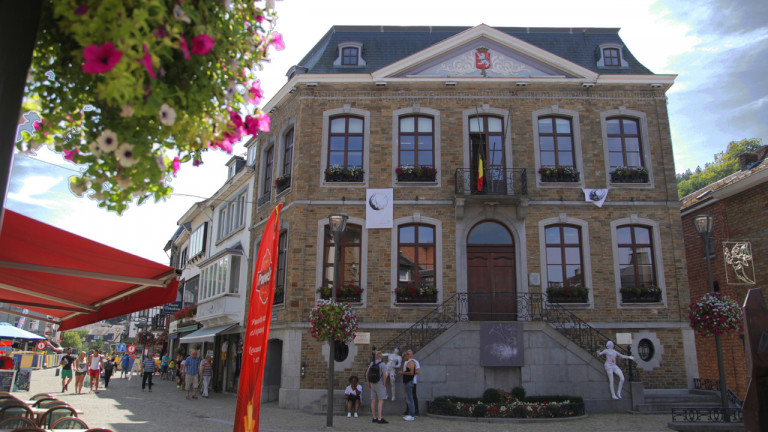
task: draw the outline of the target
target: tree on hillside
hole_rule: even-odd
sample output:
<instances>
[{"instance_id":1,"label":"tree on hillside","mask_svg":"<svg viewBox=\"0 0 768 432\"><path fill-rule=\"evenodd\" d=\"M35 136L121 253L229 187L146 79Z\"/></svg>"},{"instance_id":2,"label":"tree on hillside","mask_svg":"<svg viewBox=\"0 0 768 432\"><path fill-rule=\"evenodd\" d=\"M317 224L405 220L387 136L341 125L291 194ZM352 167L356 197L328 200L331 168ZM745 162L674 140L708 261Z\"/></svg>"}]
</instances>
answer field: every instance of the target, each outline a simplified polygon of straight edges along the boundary
<instances>
[{"instance_id":1,"label":"tree on hillside","mask_svg":"<svg viewBox=\"0 0 768 432\"><path fill-rule=\"evenodd\" d=\"M762 146L762 140L758 138L752 138L730 142L725 151L714 155L714 162L706 164L703 170L699 167L693 172L689 169L684 173L676 175L678 191L678 197L681 198L738 171L740 169L738 161L738 156L744 153L754 151Z\"/></svg>"},{"instance_id":2,"label":"tree on hillside","mask_svg":"<svg viewBox=\"0 0 768 432\"><path fill-rule=\"evenodd\" d=\"M67 331L63 333L61 341L61 346L64 348L70 347L73 348L73 352L79 351L82 345L82 338L78 332Z\"/></svg>"}]
</instances>

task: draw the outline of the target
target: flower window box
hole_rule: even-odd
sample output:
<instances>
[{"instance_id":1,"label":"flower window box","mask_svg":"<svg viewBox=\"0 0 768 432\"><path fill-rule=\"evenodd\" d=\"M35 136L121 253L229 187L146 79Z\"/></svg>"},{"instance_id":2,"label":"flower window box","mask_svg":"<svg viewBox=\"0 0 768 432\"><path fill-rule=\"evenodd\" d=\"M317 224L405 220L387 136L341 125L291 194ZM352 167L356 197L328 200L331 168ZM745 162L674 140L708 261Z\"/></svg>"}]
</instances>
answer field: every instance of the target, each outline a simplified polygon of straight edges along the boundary
<instances>
[{"instance_id":1,"label":"flower window box","mask_svg":"<svg viewBox=\"0 0 768 432\"><path fill-rule=\"evenodd\" d=\"M649 175L648 170L642 167L632 168L620 166L616 168L614 171L610 173L610 179L612 183L649 183Z\"/></svg>"},{"instance_id":2,"label":"flower window box","mask_svg":"<svg viewBox=\"0 0 768 432\"><path fill-rule=\"evenodd\" d=\"M553 287L547 288L547 303L563 303L572 304L589 303L589 298L588 294L589 288L581 286L568 286L566 287Z\"/></svg>"},{"instance_id":3,"label":"flower window box","mask_svg":"<svg viewBox=\"0 0 768 432\"><path fill-rule=\"evenodd\" d=\"M642 287L622 287L620 291L622 299L622 303L656 303L661 302L661 289L652 285Z\"/></svg>"},{"instance_id":4,"label":"flower window box","mask_svg":"<svg viewBox=\"0 0 768 432\"><path fill-rule=\"evenodd\" d=\"M336 302L354 303L358 303L362 301L362 296L363 288L355 284L345 284L338 288L336 295ZM321 299L326 300L330 300L332 296L332 286L325 286L318 289Z\"/></svg>"},{"instance_id":5,"label":"flower window box","mask_svg":"<svg viewBox=\"0 0 768 432\"><path fill-rule=\"evenodd\" d=\"M417 285L413 283L405 283L400 285L395 289L396 299L396 303L437 303L437 291L436 287L429 285Z\"/></svg>"},{"instance_id":6,"label":"flower window box","mask_svg":"<svg viewBox=\"0 0 768 432\"><path fill-rule=\"evenodd\" d=\"M275 180L276 194L281 192L285 190L290 187L291 183L291 175L289 174L285 174Z\"/></svg>"},{"instance_id":7,"label":"flower window box","mask_svg":"<svg viewBox=\"0 0 768 432\"><path fill-rule=\"evenodd\" d=\"M542 167L538 170L542 182L580 182L580 173L570 166L559 166L557 167Z\"/></svg>"},{"instance_id":8,"label":"flower window box","mask_svg":"<svg viewBox=\"0 0 768 432\"><path fill-rule=\"evenodd\" d=\"M395 169L398 182L434 182L436 179L437 171L434 167L426 166L413 167L411 166L402 166Z\"/></svg>"},{"instance_id":9,"label":"flower window box","mask_svg":"<svg viewBox=\"0 0 768 432\"><path fill-rule=\"evenodd\" d=\"M357 168L348 169L337 166L333 166L325 170L325 182L364 182L364 170Z\"/></svg>"}]
</instances>

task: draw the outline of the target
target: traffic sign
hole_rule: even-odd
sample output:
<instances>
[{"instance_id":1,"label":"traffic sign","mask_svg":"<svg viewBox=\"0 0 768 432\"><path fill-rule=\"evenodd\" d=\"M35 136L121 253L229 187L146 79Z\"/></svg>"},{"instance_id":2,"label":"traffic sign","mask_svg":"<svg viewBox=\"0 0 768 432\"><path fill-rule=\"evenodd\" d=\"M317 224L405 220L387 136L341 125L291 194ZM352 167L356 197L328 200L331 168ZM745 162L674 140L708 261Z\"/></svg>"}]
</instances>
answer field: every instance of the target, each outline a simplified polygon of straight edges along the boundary
<instances>
[{"instance_id":1,"label":"traffic sign","mask_svg":"<svg viewBox=\"0 0 768 432\"><path fill-rule=\"evenodd\" d=\"M126 350L126 344L117 344L116 352L125 352Z\"/></svg>"},{"instance_id":2,"label":"traffic sign","mask_svg":"<svg viewBox=\"0 0 768 432\"><path fill-rule=\"evenodd\" d=\"M127 348L127 352L131 354L135 353L136 349L137 348L133 345L129 345Z\"/></svg>"},{"instance_id":3,"label":"traffic sign","mask_svg":"<svg viewBox=\"0 0 768 432\"><path fill-rule=\"evenodd\" d=\"M43 341L39 341L36 345L36 348L41 351L45 349L46 345L47 344Z\"/></svg>"}]
</instances>

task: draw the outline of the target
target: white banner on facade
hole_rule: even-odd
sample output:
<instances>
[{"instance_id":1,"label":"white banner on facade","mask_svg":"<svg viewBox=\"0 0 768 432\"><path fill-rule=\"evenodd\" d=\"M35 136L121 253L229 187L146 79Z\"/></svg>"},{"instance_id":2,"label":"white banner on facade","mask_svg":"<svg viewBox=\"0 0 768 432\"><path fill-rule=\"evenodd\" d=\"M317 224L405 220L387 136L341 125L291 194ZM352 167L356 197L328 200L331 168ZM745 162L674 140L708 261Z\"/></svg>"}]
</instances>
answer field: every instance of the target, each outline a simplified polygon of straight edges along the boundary
<instances>
[{"instance_id":1,"label":"white banner on facade","mask_svg":"<svg viewBox=\"0 0 768 432\"><path fill-rule=\"evenodd\" d=\"M366 227L369 229L384 228L393 228L393 188L387 189L368 189L366 196Z\"/></svg>"},{"instance_id":2,"label":"white banner on facade","mask_svg":"<svg viewBox=\"0 0 768 432\"><path fill-rule=\"evenodd\" d=\"M602 207L607 197L609 189L592 189L582 188L584 192L585 196L585 202L591 202L597 206Z\"/></svg>"},{"instance_id":3,"label":"white banner on facade","mask_svg":"<svg viewBox=\"0 0 768 432\"><path fill-rule=\"evenodd\" d=\"M722 242L725 263L727 284L736 285L755 285L756 281L755 275L751 242L747 241L742 241L738 242Z\"/></svg>"}]
</instances>

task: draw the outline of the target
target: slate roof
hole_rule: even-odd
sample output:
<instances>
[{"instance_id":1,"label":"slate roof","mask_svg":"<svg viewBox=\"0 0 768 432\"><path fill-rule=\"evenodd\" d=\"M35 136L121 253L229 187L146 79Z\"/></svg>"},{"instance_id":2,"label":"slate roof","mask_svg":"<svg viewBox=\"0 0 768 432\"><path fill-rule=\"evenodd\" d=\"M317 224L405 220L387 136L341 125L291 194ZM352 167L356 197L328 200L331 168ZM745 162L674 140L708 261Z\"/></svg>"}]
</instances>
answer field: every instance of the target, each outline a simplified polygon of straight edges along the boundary
<instances>
[{"instance_id":1,"label":"slate roof","mask_svg":"<svg viewBox=\"0 0 768 432\"><path fill-rule=\"evenodd\" d=\"M306 69L306 73L319 74L350 73L371 73L473 27L438 27L422 26L418 27L372 26L333 26L313 48L292 71ZM600 74L621 74L644 75L653 74L634 57L618 35L619 28L542 28L496 27L494 28ZM610 42L624 45L623 57L629 64L629 68L598 68L599 45ZM358 42L363 44L362 57L367 65L358 67L342 67L333 65L334 60L338 57L338 44L344 42Z\"/></svg>"}]
</instances>

